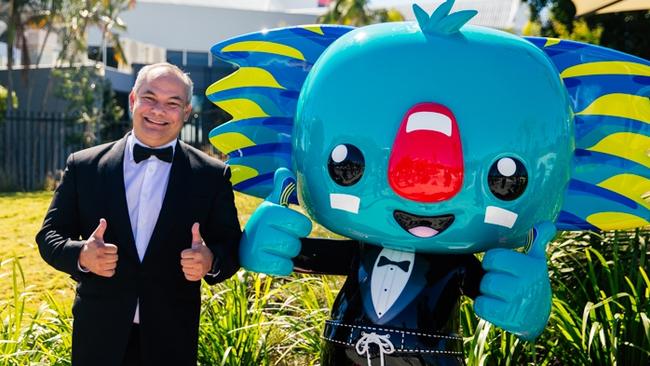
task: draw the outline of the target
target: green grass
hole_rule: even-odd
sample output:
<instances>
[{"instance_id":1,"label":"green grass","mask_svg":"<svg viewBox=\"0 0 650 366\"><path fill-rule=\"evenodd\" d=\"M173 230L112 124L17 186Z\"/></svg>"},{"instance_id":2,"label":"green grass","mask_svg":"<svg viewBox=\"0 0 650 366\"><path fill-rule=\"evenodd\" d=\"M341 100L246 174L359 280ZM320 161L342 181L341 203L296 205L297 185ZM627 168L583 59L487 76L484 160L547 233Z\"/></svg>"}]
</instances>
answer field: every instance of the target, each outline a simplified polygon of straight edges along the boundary
<instances>
[{"instance_id":1,"label":"green grass","mask_svg":"<svg viewBox=\"0 0 650 366\"><path fill-rule=\"evenodd\" d=\"M473 313L471 300L464 299L460 318L464 331L467 365L650 365L650 281L648 274L650 255L650 231L638 231L599 233L565 233L549 247L549 271L553 288L553 308L549 325L535 343L524 342L478 318ZM288 277L271 277L242 271L231 279L212 287L204 285L199 342L199 365L276 365L281 366L318 365L323 325L344 277L295 275ZM41 259L33 241L51 198L51 193L0 194L0 320L0 365L69 365L71 317L72 280L48 267ZM242 226L260 201L237 194L236 201ZM316 224L311 236L337 237Z\"/></svg>"},{"instance_id":2,"label":"green grass","mask_svg":"<svg viewBox=\"0 0 650 366\"><path fill-rule=\"evenodd\" d=\"M11 297L12 287L9 282L9 278L6 274L11 270L11 259L19 258L24 272L25 282L28 286L28 290L38 294L48 290L55 296L69 302L72 295L72 282L66 274L57 271L50 267L41 259L34 238L41 226L52 197L52 192L38 192L34 193L0 193L0 299L6 299ZM28 302L27 307L31 309L39 305Z\"/></svg>"},{"instance_id":3,"label":"green grass","mask_svg":"<svg viewBox=\"0 0 650 366\"><path fill-rule=\"evenodd\" d=\"M72 303L74 282L66 274L56 271L44 262L40 256L34 238L41 225L52 198L52 192L36 192L32 193L0 193L0 299L6 299L11 297L11 286L8 276L10 270L10 261L14 258L19 258L24 272L25 282L29 291L38 294L48 291L54 296L65 303ZM239 215L242 228L251 214L262 200L236 193L235 200ZM335 237L337 236L318 225L314 225L313 236L324 237ZM27 309L35 310L41 302L27 301Z\"/></svg>"}]
</instances>

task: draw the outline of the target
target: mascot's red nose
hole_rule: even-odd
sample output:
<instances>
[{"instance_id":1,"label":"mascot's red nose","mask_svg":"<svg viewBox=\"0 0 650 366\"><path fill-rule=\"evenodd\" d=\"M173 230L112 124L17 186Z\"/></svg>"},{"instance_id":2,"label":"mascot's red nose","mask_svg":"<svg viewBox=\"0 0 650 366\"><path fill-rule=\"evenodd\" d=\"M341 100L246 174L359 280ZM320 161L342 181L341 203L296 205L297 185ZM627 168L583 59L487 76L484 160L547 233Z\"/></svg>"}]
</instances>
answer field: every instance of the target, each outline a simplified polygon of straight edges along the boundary
<instances>
[{"instance_id":1,"label":"mascot's red nose","mask_svg":"<svg viewBox=\"0 0 650 366\"><path fill-rule=\"evenodd\" d=\"M404 117L394 142L389 162L388 176L391 187L398 195L411 200L421 202L440 202L451 198L461 190L464 170L461 141L457 123L454 115L448 108L440 104L432 103L421 103L412 107Z\"/></svg>"}]
</instances>

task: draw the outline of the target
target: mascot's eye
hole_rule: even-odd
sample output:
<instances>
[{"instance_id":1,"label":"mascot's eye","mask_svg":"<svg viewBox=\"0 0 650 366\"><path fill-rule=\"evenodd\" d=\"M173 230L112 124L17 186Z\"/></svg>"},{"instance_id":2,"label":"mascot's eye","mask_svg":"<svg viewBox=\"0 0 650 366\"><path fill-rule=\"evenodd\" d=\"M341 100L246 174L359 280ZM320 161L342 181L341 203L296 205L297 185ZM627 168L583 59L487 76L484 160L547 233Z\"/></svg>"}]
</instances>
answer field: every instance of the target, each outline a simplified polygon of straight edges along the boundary
<instances>
[{"instance_id":1,"label":"mascot's eye","mask_svg":"<svg viewBox=\"0 0 650 366\"><path fill-rule=\"evenodd\" d=\"M337 184L344 186L349 186L358 182L364 173L365 163L363 155L357 147L349 144L340 144L333 149L328 160L328 170L331 177Z\"/></svg>"},{"instance_id":2,"label":"mascot's eye","mask_svg":"<svg viewBox=\"0 0 650 366\"><path fill-rule=\"evenodd\" d=\"M522 195L527 185L528 175L523 163L514 158L504 157L495 162L491 167L488 176L488 184L491 192L498 198L502 200L509 201L516 199Z\"/></svg>"}]
</instances>

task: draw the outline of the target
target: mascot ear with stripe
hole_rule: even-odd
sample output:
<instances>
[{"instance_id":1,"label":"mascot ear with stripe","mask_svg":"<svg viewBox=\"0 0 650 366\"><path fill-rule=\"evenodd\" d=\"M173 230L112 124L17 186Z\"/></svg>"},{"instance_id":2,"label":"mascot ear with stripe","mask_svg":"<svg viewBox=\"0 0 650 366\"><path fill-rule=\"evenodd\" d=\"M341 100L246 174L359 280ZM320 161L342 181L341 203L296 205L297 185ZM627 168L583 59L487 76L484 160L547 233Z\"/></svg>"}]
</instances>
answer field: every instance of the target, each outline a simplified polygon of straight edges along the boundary
<instances>
[{"instance_id":1,"label":"mascot ear with stripe","mask_svg":"<svg viewBox=\"0 0 650 366\"><path fill-rule=\"evenodd\" d=\"M650 225L650 204L644 196L650 193L650 62L645 60L606 48L565 40L540 38L526 38L546 53L557 68L573 103L575 130L575 149L572 167L571 178L557 223L558 230L603 230L626 229Z\"/></svg>"},{"instance_id":2,"label":"mascot ear with stripe","mask_svg":"<svg viewBox=\"0 0 650 366\"><path fill-rule=\"evenodd\" d=\"M555 39L523 38L495 30L465 25L477 12L466 10L452 13L453 0L445 1L431 15L414 5L417 22L388 23L356 28L325 25L284 28L254 33L221 42L211 49L215 56L239 66L234 73L210 86L205 94L234 119L210 132L211 143L228 156L235 190L266 199L248 220L240 246L241 265L248 270L280 275L294 271L348 275L324 329L321 365L464 365L463 342L459 334L458 313L461 294L473 297L476 315L528 341L541 334L549 318L552 297L546 262L546 247L558 230L613 230L649 225L650 159L650 62L601 47ZM307 239L312 223L306 216L285 206L298 202L313 220L348 240ZM473 254L485 252L482 263ZM526 246L525 254L510 249Z\"/></svg>"},{"instance_id":3,"label":"mascot ear with stripe","mask_svg":"<svg viewBox=\"0 0 650 366\"><path fill-rule=\"evenodd\" d=\"M273 190L273 175L276 170L283 167L291 169L292 130L300 91L307 75L322 52L339 37L353 29L352 27L313 25L298 27L284 28L244 35L215 45L211 51L218 58L235 64L240 67L232 74L214 83L206 91L207 98L234 117L232 120L214 129L210 134L210 142L223 153L229 155L234 189L261 198L265 197ZM295 191L290 198L290 203L298 203Z\"/></svg>"}]
</instances>

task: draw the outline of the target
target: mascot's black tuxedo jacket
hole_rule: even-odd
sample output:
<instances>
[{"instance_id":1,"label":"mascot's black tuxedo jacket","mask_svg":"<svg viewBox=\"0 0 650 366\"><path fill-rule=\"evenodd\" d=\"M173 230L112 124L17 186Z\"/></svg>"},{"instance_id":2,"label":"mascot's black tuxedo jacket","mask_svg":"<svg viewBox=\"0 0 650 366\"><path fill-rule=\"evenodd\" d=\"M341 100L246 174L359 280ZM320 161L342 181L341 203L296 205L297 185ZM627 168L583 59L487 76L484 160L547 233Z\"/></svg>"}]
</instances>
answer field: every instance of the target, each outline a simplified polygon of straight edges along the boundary
<instances>
[{"instance_id":1,"label":"mascot's black tuxedo jacket","mask_svg":"<svg viewBox=\"0 0 650 366\"><path fill-rule=\"evenodd\" d=\"M443 255L415 253L412 261L391 263L405 266L402 271L407 272L411 266L410 275L399 291L395 302L379 318L373 305L372 294L372 277L380 272L382 248L352 240L338 240L303 238L301 253L294 260L295 269L300 272L348 275L347 279L332 308L331 319L326 322L320 364L328 366L384 365L389 366L464 366L463 343L460 335L460 295L466 295L473 298L479 294L479 285L484 272L478 260L471 254ZM395 281L387 280L378 288L379 292L391 290L398 287ZM394 271L401 270L395 265Z\"/></svg>"},{"instance_id":2,"label":"mascot's black tuxedo jacket","mask_svg":"<svg viewBox=\"0 0 650 366\"><path fill-rule=\"evenodd\" d=\"M123 359L138 299L139 303L141 346L145 365L196 365L197 344L200 307L200 281L192 282L185 279L180 263L180 251L191 247L191 225L198 221L203 239L218 261L219 275L204 279L211 284L227 279L239 269L238 246L241 233L227 166L180 141L176 146L167 189L157 223L141 264L135 246L128 212L123 174L123 163L126 137L118 141L98 146L72 154L68 159L64 177L56 192L41 229L36 238L42 258L55 268L69 274L78 282L73 309L74 316L72 362L76 366L119 366ZM105 218L108 224L104 238L105 242L117 245L119 255L115 276L108 278L78 271L78 258L85 239L89 237L97 226L100 218Z\"/></svg>"}]
</instances>

